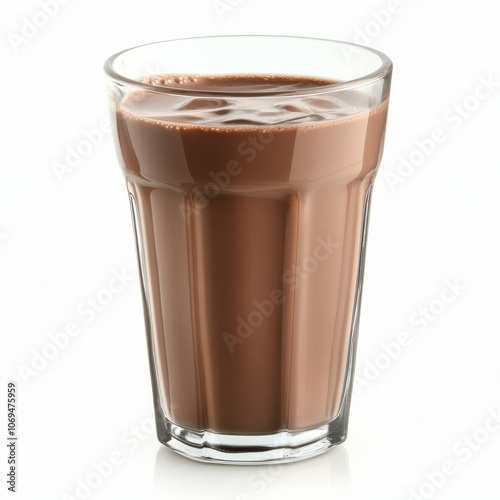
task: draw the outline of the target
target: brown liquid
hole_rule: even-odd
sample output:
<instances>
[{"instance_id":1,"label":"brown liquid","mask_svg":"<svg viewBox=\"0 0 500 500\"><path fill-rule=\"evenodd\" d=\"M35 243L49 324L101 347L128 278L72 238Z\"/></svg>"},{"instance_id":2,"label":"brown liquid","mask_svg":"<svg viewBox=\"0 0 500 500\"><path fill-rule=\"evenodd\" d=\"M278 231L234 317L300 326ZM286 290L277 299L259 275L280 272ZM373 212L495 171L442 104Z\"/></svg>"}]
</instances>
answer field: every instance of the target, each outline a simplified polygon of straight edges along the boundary
<instances>
[{"instance_id":1,"label":"brown liquid","mask_svg":"<svg viewBox=\"0 0 500 500\"><path fill-rule=\"evenodd\" d=\"M332 82L283 77L244 76L202 77L158 75L144 80L148 83L225 92L220 98L136 91L123 100L116 114L118 138L129 188L138 204L153 335L153 347L161 404L166 417L185 428L239 434L253 434L302 429L326 423L338 414L343 391L359 256L361 220L366 194L380 158L388 102L371 109L359 93L344 94L344 103L333 95L315 95L321 86ZM282 91L302 89L307 98L266 96L276 88ZM234 90L241 94L236 100L227 96Z\"/></svg>"}]
</instances>

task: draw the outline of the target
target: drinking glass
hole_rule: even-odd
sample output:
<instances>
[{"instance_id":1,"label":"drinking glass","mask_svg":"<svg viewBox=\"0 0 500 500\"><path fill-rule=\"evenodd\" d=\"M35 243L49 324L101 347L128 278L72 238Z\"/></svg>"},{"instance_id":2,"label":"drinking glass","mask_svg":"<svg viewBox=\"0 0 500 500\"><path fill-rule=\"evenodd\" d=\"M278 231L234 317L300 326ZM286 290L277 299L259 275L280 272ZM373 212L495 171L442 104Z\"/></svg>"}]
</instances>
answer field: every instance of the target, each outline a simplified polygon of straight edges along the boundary
<instances>
[{"instance_id":1,"label":"drinking glass","mask_svg":"<svg viewBox=\"0 0 500 500\"><path fill-rule=\"evenodd\" d=\"M140 273L158 441L191 459L224 463L288 462L317 455L346 440L357 341L368 222L372 187L382 153L392 68L390 59L374 49L339 41L281 36L216 36L165 41L132 48L113 55L105 62L115 143L130 200Z\"/></svg>"}]
</instances>

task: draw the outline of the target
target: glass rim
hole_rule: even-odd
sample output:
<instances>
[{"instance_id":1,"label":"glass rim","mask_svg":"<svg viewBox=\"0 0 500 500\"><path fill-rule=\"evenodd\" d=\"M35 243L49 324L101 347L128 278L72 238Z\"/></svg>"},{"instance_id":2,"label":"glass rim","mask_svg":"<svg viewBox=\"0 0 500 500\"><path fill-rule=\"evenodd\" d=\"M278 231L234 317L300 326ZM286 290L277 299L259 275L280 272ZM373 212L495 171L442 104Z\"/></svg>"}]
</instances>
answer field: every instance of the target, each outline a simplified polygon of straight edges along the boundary
<instances>
[{"instance_id":1,"label":"glass rim","mask_svg":"<svg viewBox=\"0 0 500 500\"><path fill-rule=\"evenodd\" d=\"M204 96L219 96L224 95L236 97L243 97L292 95L319 94L349 90L372 84L387 77L392 72L393 64L390 58L382 52L367 46L349 42L331 39L288 35L247 34L243 35L212 35L193 37L186 37L147 43L124 49L110 56L105 62L103 68L108 78L116 83L126 84L137 88L161 93ZM380 63L377 69L367 74L353 79L322 85L317 88L305 88L290 90L270 90L254 92L248 90L244 92L234 90L208 90L176 87L165 85L156 85L128 77L115 70L114 64L119 57L129 52L145 47L184 41L185 40L195 40L218 39L251 39L264 38L304 40L327 42L346 46L354 50L361 50L374 54L379 57ZM278 73L272 76L283 76ZM306 75L297 74L298 77ZM307 75L313 77L318 75Z\"/></svg>"}]
</instances>

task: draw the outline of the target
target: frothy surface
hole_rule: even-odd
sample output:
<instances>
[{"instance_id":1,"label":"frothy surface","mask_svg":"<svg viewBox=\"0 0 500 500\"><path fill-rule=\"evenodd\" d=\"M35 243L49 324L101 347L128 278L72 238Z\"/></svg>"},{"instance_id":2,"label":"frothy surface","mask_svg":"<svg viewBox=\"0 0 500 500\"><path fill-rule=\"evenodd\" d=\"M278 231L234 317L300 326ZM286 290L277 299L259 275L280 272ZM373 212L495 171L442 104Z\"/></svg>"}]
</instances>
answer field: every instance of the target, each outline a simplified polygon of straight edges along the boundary
<instances>
[{"instance_id":1,"label":"frothy surface","mask_svg":"<svg viewBox=\"0 0 500 500\"><path fill-rule=\"evenodd\" d=\"M151 84L155 86L212 92L213 96L191 96L140 91L130 94L121 105L122 110L151 119L178 123L212 125L280 125L318 122L356 114L367 109L367 103L362 94L342 92L343 101L325 87L325 93L318 93L319 88L332 85L336 81L281 76L240 75L218 76L173 75L155 75L141 78L142 82ZM292 92L298 90L304 91L303 96L269 95L269 92ZM231 93L237 93L238 97L231 98Z\"/></svg>"}]
</instances>

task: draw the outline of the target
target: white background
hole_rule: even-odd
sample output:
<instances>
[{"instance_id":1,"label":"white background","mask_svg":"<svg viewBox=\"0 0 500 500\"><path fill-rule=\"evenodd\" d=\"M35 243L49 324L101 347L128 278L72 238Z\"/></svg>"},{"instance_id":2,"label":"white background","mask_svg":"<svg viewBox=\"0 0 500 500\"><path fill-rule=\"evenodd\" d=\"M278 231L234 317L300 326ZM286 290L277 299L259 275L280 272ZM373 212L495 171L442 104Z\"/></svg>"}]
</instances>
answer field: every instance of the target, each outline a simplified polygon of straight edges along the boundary
<instances>
[{"instance_id":1,"label":"white background","mask_svg":"<svg viewBox=\"0 0 500 500\"><path fill-rule=\"evenodd\" d=\"M332 499L499 499L500 491L500 426L490 415L500 416L500 236L499 169L500 145L500 20L497 1L366 0L349 2L326 0L230 0L221 0L218 11L213 0L158 1L154 0L67 0L45 20L38 0L26 0L3 7L0 24L1 78L0 290L2 343L1 436L7 435L6 381L18 383L18 499L48 500L76 498L109 499ZM363 42L390 55L395 66L385 153L374 192L357 364L357 388L353 398L349 435L346 443L325 455L299 463L269 467L220 466L200 464L176 455L159 444L151 428L152 404L141 304L127 197L109 133L74 169L59 176L53 170L108 114L102 62L117 50L148 42L190 36L246 33L289 34ZM130 276L123 290L94 317L83 315L80 305L106 288L114 272ZM54 353L50 339L75 323L79 333ZM0 496L7 499L7 447L2 439ZM95 466L113 457L120 462L98 477ZM449 281L456 290L449 305L439 299ZM430 144L435 129L441 129L441 144ZM45 25L30 30L23 18ZM401 170L404 158L419 165ZM402 334L411 344L394 346ZM416 141L424 141L428 153L421 153ZM393 359L384 353L384 345L393 347ZM86 492L79 481L90 481L92 489ZM435 311L424 320L421 307ZM39 360L43 351L54 359ZM448 474L435 473L444 466Z\"/></svg>"}]
</instances>

